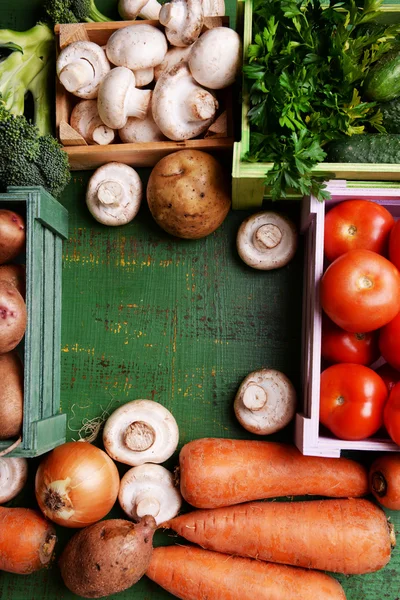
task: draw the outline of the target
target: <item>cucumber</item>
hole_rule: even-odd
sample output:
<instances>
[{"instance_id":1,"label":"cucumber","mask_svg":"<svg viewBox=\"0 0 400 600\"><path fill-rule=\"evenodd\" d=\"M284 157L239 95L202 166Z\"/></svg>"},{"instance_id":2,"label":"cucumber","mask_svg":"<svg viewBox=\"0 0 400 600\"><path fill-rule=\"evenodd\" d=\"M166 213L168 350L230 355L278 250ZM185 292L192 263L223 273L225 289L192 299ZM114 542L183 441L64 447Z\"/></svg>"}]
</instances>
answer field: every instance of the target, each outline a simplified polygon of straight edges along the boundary
<instances>
[{"instance_id":1,"label":"cucumber","mask_svg":"<svg viewBox=\"0 0 400 600\"><path fill-rule=\"evenodd\" d=\"M366 99L371 101L386 102L400 96L400 53L398 50L395 52L391 52L385 55L371 70L364 83L364 95Z\"/></svg>"},{"instance_id":2,"label":"cucumber","mask_svg":"<svg viewBox=\"0 0 400 600\"><path fill-rule=\"evenodd\" d=\"M400 135L394 134L358 134L335 142L331 142L326 148L327 154L326 162L355 163L384 163L388 164L400 163Z\"/></svg>"},{"instance_id":3,"label":"cucumber","mask_svg":"<svg viewBox=\"0 0 400 600\"><path fill-rule=\"evenodd\" d=\"M382 123L385 128L387 133L396 134L400 134L400 97L386 103L382 103L379 107L382 113L383 118Z\"/></svg>"}]
</instances>

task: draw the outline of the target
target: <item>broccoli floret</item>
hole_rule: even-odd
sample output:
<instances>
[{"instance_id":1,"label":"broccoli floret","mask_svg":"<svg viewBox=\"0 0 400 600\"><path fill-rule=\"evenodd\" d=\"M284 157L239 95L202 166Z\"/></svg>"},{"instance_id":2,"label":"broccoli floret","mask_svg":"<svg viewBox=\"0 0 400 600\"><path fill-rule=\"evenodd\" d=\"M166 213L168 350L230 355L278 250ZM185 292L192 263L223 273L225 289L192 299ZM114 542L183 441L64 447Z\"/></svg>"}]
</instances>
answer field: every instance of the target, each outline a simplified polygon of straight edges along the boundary
<instances>
[{"instance_id":1,"label":"broccoli floret","mask_svg":"<svg viewBox=\"0 0 400 600\"><path fill-rule=\"evenodd\" d=\"M95 0L47 0L44 7L47 15L51 20L53 24L60 23L96 22L107 22L111 20L98 10L95 4Z\"/></svg>"},{"instance_id":2,"label":"broccoli floret","mask_svg":"<svg viewBox=\"0 0 400 600\"><path fill-rule=\"evenodd\" d=\"M25 108L25 99L28 92L32 94L34 105L34 123L39 129L42 134L51 132L52 96L49 84L49 75L54 62L54 35L48 26L39 24L25 32L18 32L4 29L0 31L0 49L12 52L0 62L0 93L5 103L7 109L15 115L23 115Z\"/></svg>"},{"instance_id":3,"label":"broccoli floret","mask_svg":"<svg viewBox=\"0 0 400 600\"><path fill-rule=\"evenodd\" d=\"M55 138L48 134L41 136L37 127L31 123L23 116L15 116L8 111L0 97L0 187L3 191L9 186L26 186L41 185L55 197L59 196L70 179L68 157Z\"/></svg>"}]
</instances>

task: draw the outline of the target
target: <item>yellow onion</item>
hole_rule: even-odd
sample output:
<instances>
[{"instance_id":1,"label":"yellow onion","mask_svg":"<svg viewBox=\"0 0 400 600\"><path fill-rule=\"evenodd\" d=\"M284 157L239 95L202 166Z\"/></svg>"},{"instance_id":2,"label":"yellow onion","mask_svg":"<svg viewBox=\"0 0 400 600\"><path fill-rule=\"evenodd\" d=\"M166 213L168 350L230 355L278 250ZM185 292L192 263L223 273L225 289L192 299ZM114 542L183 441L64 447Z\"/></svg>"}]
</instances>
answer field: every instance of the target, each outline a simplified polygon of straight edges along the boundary
<instances>
[{"instance_id":1,"label":"yellow onion","mask_svg":"<svg viewBox=\"0 0 400 600\"><path fill-rule=\"evenodd\" d=\"M44 459L37 470L35 485L36 497L40 508L49 519L62 526L76 528L85 527L102 519L112 508L117 498L120 480L116 465L105 452L87 442L68 442L52 450Z\"/></svg>"}]
</instances>

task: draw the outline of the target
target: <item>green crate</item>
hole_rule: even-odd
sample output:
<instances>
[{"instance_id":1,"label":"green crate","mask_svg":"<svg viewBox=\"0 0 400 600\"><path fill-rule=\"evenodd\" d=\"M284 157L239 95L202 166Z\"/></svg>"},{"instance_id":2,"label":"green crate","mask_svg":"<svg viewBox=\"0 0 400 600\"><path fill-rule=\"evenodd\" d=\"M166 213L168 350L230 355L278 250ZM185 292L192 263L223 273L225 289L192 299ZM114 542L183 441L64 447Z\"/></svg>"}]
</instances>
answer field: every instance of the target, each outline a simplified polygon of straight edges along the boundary
<instances>
[{"instance_id":1,"label":"green crate","mask_svg":"<svg viewBox=\"0 0 400 600\"><path fill-rule=\"evenodd\" d=\"M250 129L247 117L249 106L245 96L242 105L241 128L241 140L234 143L232 174L232 205L234 209L242 209L260 207L264 197L269 195L265 184L265 174L273 167L272 163L258 163L246 162L244 158L250 147ZM327 179L386 181L400 180L400 165L394 164L335 163L329 163L323 162L316 166L312 172ZM242 5L244 13L243 34L243 61L247 60L247 49L252 40L252 22L253 0L238 0L238 6ZM381 8L384 12L383 19L387 22L392 24L400 21L400 5L386 4Z\"/></svg>"},{"instance_id":2,"label":"green crate","mask_svg":"<svg viewBox=\"0 0 400 600\"><path fill-rule=\"evenodd\" d=\"M41 187L9 187L6 194L0 194L0 206L17 212L25 217L27 237L25 254L19 259L26 264L26 285L27 329L23 340L18 348L24 361L24 410L22 436L22 442L8 455L31 457L40 455L65 441L66 431L66 415L60 413L60 358L61 336L62 242L68 235L68 211ZM0 451L8 450L15 440L0 442Z\"/></svg>"}]
</instances>

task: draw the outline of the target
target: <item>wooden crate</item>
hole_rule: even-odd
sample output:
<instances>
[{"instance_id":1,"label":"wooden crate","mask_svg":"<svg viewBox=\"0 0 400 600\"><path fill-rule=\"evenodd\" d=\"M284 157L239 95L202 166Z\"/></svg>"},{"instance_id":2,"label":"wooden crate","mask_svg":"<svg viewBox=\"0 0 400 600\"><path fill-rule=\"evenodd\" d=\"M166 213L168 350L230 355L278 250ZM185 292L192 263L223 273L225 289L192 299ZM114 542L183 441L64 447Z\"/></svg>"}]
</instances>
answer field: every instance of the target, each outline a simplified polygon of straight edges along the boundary
<instances>
[{"instance_id":1,"label":"wooden crate","mask_svg":"<svg viewBox=\"0 0 400 600\"><path fill-rule=\"evenodd\" d=\"M250 147L250 128L247 118L249 108L248 99L244 96L242 105L241 128L241 140L234 143L232 174L232 205L233 209L257 208L261 206L265 196L268 196L268 190L265 185L265 176L272 167L272 163L260 163L246 162L244 158ZM326 179L387 181L400 180L400 166L396 164L333 163L322 162L313 169L313 173ZM238 4L242 4L244 13L243 46L243 60L247 61L247 49L252 40L252 22L253 0L238 0ZM400 22L400 5L386 4L382 8L386 22L392 24Z\"/></svg>"},{"instance_id":2,"label":"wooden crate","mask_svg":"<svg viewBox=\"0 0 400 600\"><path fill-rule=\"evenodd\" d=\"M227 116L227 129L224 138L219 135L176 142L169 141L142 143L114 143L106 146L94 145L87 145L81 136L68 126L71 113L74 106L80 99L67 92L57 79L56 88L56 122L57 134L68 155L71 169L76 170L94 169L106 163L113 161L124 163L134 167L152 167L163 157L178 150L187 149L195 149L217 154L231 152L234 140L233 135L232 96L230 89L222 90L217 94L220 106L218 116L226 110ZM65 25L59 25L55 26L57 52L73 41L86 39L102 46L106 44L111 34L117 30L127 26L146 23L163 29L158 21L141 21L130 21ZM220 26L229 27L229 17L206 17L203 31Z\"/></svg>"},{"instance_id":3,"label":"wooden crate","mask_svg":"<svg viewBox=\"0 0 400 600\"><path fill-rule=\"evenodd\" d=\"M26 333L18 349L24 364L24 402L22 440L8 455L31 457L39 455L52 449L65 441L66 433L66 414L60 414L60 357L61 333L62 241L68 237L68 214L65 208L41 187L9 187L7 194L0 194L0 208L13 210L25 217L26 226L26 251L18 260L26 265L26 290L27 324ZM6 451L15 444L15 440L0 441L0 451Z\"/></svg>"}]
</instances>

